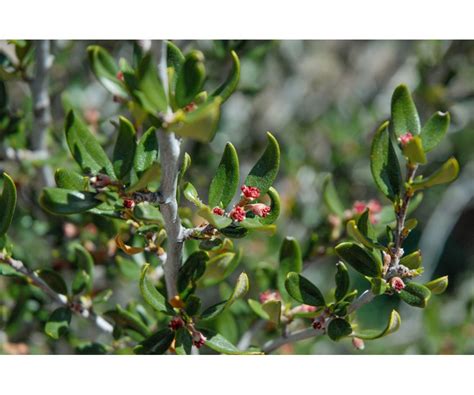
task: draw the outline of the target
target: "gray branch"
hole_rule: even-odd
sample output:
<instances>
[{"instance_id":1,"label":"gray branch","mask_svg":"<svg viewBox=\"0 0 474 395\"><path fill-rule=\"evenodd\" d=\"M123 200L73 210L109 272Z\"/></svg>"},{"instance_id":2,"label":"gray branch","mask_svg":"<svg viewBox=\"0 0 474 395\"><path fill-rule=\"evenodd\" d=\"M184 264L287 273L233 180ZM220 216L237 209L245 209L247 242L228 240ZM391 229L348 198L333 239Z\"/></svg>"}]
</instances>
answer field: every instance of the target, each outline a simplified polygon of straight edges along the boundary
<instances>
[{"instance_id":1,"label":"gray branch","mask_svg":"<svg viewBox=\"0 0 474 395\"><path fill-rule=\"evenodd\" d=\"M53 57L50 52L50 40L40 40L35 43L36 47L35 57L36 57L34 77L29 84L32 96L33 106L33 128L31 138L31 150L43 152L47 151L47 133L52 119L51 115L50 102L48 90L49 84L49 74L53 61ZM54 183L53 175L50 167L46 165L42 167L42 175L44 184L51 187Z\"/></svg>"},{"instance_id":2,"label":"gray branch","mask_svg":"<svg viewBox=\"0 0 474 395\"><path fill-rule=\"evenodd\" d=\"M23 262L12 258L3 253L0 253L0 262L6 263L16 271L29 279L33 285L39 288L49 296L52 300L58 304L66 307L75 313L84 318L91 320L98 328L107 333L112 333L113 327L108 321L90 309L80 304L75 304L74 309L65 295L58 294L39 276L33 271L27 268L23 263Z\"/></svg>"}]
</instances>

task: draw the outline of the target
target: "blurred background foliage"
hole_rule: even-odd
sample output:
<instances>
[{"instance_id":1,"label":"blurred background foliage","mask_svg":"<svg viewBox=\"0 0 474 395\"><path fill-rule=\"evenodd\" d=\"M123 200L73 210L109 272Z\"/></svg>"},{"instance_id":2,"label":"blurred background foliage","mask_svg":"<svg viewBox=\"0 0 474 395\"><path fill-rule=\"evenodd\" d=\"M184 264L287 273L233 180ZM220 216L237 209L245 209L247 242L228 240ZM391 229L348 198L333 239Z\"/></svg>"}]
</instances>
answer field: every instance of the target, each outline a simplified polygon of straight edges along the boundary
<instances>
[{"instance_id":1,"label":"blurred background foliage","mask_svg":"<svg viewBox=\"0 0 474 395\"><path fill-rule=\"evenodd\" d=\"M282 213L277 223L279 231L273 236L261 235L238 241L244 252L242 263L250 277L251 287L249 296L258 300L258 293L267 289L268 279L278 261L278 251L284 236L295 236L304 247L306 275L326 292L330 291L337 259L327 252L327 211L321 197L322 180L330 171L348 210L356 200L384 199L377 191L370 175L369 160L370 141L379 124L389 117L391 92L399 83L406 83L413 92L423 122L436 110L451 111L452 123L448 135L437 150L430 154L430 164L435 170L448 156L455 155L461 164L461 174L457 182L429 190L415 214L420 224L406 242L406 251L419 247L424 251L425 280L448 273L450 284L447 293L430 300L428 308L422 311L401 306L402 326L398 332L384 339L367 343L364 353L377 354L474 353L474 181L474 43L464 41L177 41L181 49L197 48L205 53L211 85L218 86L223 66L231 68L228 53L232 48L238 52L242 65L240 86L224 107L219 130L211 145L186 140L184 148L193 158L188 178L204 194L226 142L231 140L240 155L242 174L246 174L265 146L265 130L271 130L279 140L282 151L282 163L276 185L282 199ZM126 112L94 78L87 62L86 47L97 43L108 49L116 59L133 57L134 41L54 41L52 51L55 58L51 73L50 94L53 120L48 138L49 155L47 159L14 161L0 158L0 168L10 173L17 183L19 203L9 235L14 243L14 256L33 268L48 267L61 271L66 278L72 269L70 241L79 239L95 257L97 291L110 287L115 291L109 303L125 303L131 299L140 300L135 267L118 263L113 239L119 226L115 221L88 215L57 217L44 212L36 202L42 187L38 171L42 166L73 167L64 138L64 117L70 107L80 112L95 132L108 152L112 150L115 133L111 120ZM48 299L39 292L18 286L9 278L0 277L0 353L71 353L81 345L80 337L69 342L46 340L41 325L48 317ZM9 147L16 149L28 148L32 120L31 97L26 83L14 78L3 83L9 100L0 117L0 154ZM254 319L244 301L239 301L215 325L234 344ZM325 337L284 347L280 353L319 354L356 353L348 339L335 344ZM383 326L395 302L381 297L360 310L359 321L364 326ZM89 337L102 338L87 322L76 320L74 325ZM15 56L7 42L0 42L0 64L5 64L5 54ZM368 284L360 276L352 275L359 289L364 290ZM218 300L218 295L208 294L208 300ZM4 121L7 110L9 122Z\"/></svg>"}]
</instances>

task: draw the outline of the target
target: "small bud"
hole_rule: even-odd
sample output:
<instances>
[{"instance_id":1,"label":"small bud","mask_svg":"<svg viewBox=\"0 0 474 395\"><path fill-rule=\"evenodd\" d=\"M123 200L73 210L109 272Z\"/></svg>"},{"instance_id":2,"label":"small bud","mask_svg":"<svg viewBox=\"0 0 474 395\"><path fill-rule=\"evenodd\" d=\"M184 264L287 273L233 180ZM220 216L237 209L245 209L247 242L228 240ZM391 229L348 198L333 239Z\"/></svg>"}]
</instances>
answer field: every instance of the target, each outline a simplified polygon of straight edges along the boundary
<instances>
[{"instance_id":1,"label":"small bud","mask_svg":"<svg viewBox=\"0 0 474 395\"><path fill-rule=\"evenodd\" d=\"M398 293L405 288L405 284L401 278L399 277L394 277L390 279L390 284L393 290L394 290Z\"/></svg>"},{"instance_id":2,"label":"small bud","mask_svg":"<svg viewBox=\"0 0 474 395\"><path fill-rule=\"evenodd\" d=\"M91 177L90 180L91 185L95 188L103 188L111 184L111 179L107 175L99 174L98 175Z\"/></svg>"},{"instance_id":3,"label":"small bud","mask_svg":"<svg viewBox=\"0 0 474 395\"><path fill-rule=\"evenodd\" d=\"M250 204L244 207L249 210L250 210L256 215L262 217L266 217L271 210L272 209L268 206L262 203L258 203L254 204Z\"/></svg>"},{"instance_id":4,"label":"small bud","mask_svg":"<svg viewBox=\"0 0 474 395\"><path fill-rule=\"evenodd\" d=\"M200 331L194 331L192 335L193 343L195 347L200 348L204 345L207 339Z\"/></svg>"},{"instance_id":5,"label":"small bud","mask_svg":"<svg viewBox=\"0 0 474 395\"><path fill-rule=\"evenodd\" d=\"M184 327L185 324L182 318L178 316L176 316L172 318L168 325L170 329L174 330L175 331L183 327Z\"/></svg>"},{"instance_id":6,"label":"small bud","mask_svg":"<svg viewBox=\"0 0 474 395\"><path fill-rule=\"evenodd\" d=\"M294 313L311 313L316 311L318 309L314 306L309 305L305 304L303 304L296 307L291 311Z\"/></svg>"},{"instance_id":7,"label":"small bud","mask_svg":"<svg viewBox=\"0 0 474 395\"><path fill-rule=\"evenodd\" d=\"M246 217L246 213L244 209L240 206L235 206L230 213L230 217L234 220L238 222L239 222L243 221Z\"/></svg>"},{"instance_id":8,"label":"small bud","mask_svg":"<svg viewBox=\"0 0 474 395\"><path fill-rule=\"evenodd\" d=\"M260 192L259 188L255 187L251 187L244 185L241 186L242 195L247 199L251 200L256 199L260 196Z\"/></svg>"},{"instance_id":9,"label":"small bud","mask_svg":"<svg viewBox=\"0 0 474 395\"><path fill-rule=\"evenodd\" d=\"M325 319L324 315L320 315L313 320L312 325L315 330L323 330L324 328Z\"/></svg>"},{"instance_id":10,"label":"small bud","mask_svg":"<svg viewBox=\"0 0 474 395\"><path fill-rule=\"evenodd\" d=\"M190 103L183 108L184 112L188 113L193 111L197 109L197 105L193 102Z\"/></svg>"},{"instance_id":11,"label":"small bud","mask_svg":"<svg viewBox=\"0 0 474 395\"><path fill-rule=\"evenodd\" d=\"M272 300L276 301L280 301L281 300L281 296L279 292L277 291L268 290L261 293L260 292L259 299L262 304L268 301L272 301Z\"/></svg>"},{"instance_id":12,"label":"small bud","mask_svg":"<svg viewBox=\"0 0 474 395\"><path fill-rule=\"evenodd\" d=\"M364 350L365 346L365 344L363 340L357 337L353 337L352 339L352 343L354 347L358 350Z\"/></svg>"},{"instance_id":13,"label":"small bud","mask_svg":"<svg viewBox=\"0 0 474 395\"><path fill-rule=\"evenodd\" d=\"M116 75L116 78L121 81L123 82L124 80L124 76L122 71L118 71Z\"/></svg>"},{"instance_id":14,"label":"small bud","mask_svg":"<svg viewBox=\"0 0 474 395\"><path fill-rule=\"evenodd\" d=\"M365 202L361 201L356 201L353 203L352 210L354 214L362 214L365 210L367 206Z\"/></svg>"},{"instance_id":15,"label":"small bud","mask_svg":"<svg viewBox=\"0 0 474 395\"><path fill-rule=\"evenodd\" d=\"M400 143L402 147L404 147L413 139L413 135L409 132L407 132L399 137L398 140Z\"/></svg>"},{"instance_id":16,"label":"small bud","mask_svg":"<svg viewBox=\"0 0 474 395\"><path fill-rule=\"evenodd\" d=\"M221 216L223 216L225 213L224 209L223 209L219 207L214 207L212 211L215 214Z\"/></svg>"},{"instance_id":17,"label":"small bud","mask_svg":"<svg viewBox=\"0 0 474 395\"><path fill-rule=\"evenodd\" d=\"M135 201L134 200L129 198L125 198L123 202L123 207L127 209L133 209L135 205Z\"/></svg>"}]
</instances>

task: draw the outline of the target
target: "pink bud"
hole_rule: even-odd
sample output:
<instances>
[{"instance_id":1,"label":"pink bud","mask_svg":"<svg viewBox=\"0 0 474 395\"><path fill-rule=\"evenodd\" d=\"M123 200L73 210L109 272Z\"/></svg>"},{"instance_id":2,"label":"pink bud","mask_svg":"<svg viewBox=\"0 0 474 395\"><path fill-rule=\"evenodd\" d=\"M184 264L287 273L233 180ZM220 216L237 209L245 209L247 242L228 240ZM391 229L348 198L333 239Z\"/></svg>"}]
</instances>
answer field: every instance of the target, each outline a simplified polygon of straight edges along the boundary
<instances>
[{"instance_id":1,"label":"pink bud","mask_svg":"<svg viewBox=\"0 0 474 395\"><path fill-rule=\"evenodd\" d=\"M234 207L229 214L232 219L238 222L239 222L243 221L246 217L246 213L244 209L240 206L234 206Z\"/></svg>"},{"instance_id":2,"label":"pink bud","mask_svg":"<svg viewBox=\"0 0 474 395\"><path fill-rule=\"evenodd\" d=\"M353 205L352 209L355 214L362 214L365 210L367 206L365 202L361 201L355 201Z\"/></svg>"},{"instance_id":3,"label":"pink bud","mask_svg":"<svg viewBox=\"0 0 474 395\"><path fill-rule=\"evenodd\" d=\"M363 350L365 348L365 344L363 340L357 337L355 337L352 339L352 343L354 347L358 350Z\"/></svg>"},{"instance_id":4,"label":"pink bud","mask_svg":"<svg viewBox=\"0 0 474 395\"><path fill-rule=\"evenodd\" d=\"M260 196L260 192L259 188L255 187L251 187L244 185L242 185L241 190L244 197L251 200L256 199Z\"/></svg>"},{"instance_id":5,"label":"pink bud","mask_svg":"<svg viewBox=\"0 0 474 395\"><path fill-rule=\"evenodd\" d=\"M212 211L215 214L221 216L223 216L225 213L224 209L223 209L219 207L214 207Z\"/></svg>"},{"instance_id":6,"label":"pink bud","mask_svg":"<svg viewBox=\"0 0 474 395\"><path fill-rule=\"evenodd\" d=\"M207 339L200 331L194 331L192 335L193 343L198 349L202 347Z\"/></svg>"},{"instance_id":7,"label":"pink bud","mask_svg":"<svg viewBox=\"0 0 474 395\"><path fill-rule=\"evenodd\" d=\"M261 293L260 292L259 299L262 304L268 301L274 300L275 301L279 301L281 300L281 296L279 292L277 291L268 290Z\"/></svg>"},{"instance_id":8,"label":"pink bud","mask_svg":"<svg viewBox=\"0 0 474 395\"><path fill-rule=\"evenodd\" d=\"M116 75L117 79L121 80L119 81L124 81L124 76L122 71L118 71Z\"/></svg>"},{"instance_id":9,"label":"pink bud","mask_svg":"<svg viewBox=\"0 0 474 395\"><path fill-rule=\"evenodd\" d=\"M294 308L292 311L295 313L311 313L316 311L318 309L314 306L308 305L307 304L303 304Z\"/></svg>"},{"instance_id":10,"label":"pink bud","mask_svg":"<svg viewBox=\"0 0 474 395\"><path fill-rule=\"evenodd\" d=\"M168 325L170 329L171 329L175 331L183 327L184 327L185 324L181 317L177 316L172 318Z\"/></svg>"},{"instance_id":11,"label":"pink bud","mask_svg":"<svg viewBox=\"0 0 474 395\"><path fill-rule=\"evenodd\" d=\"M398 140L402 146L403 147L404 147L413 139L413 135L409 132L407 132L399 137Z\"/></svg>"},{"instance_id":12,"label":"pink bud","mask_svg":"<svg viewBox=\"0 0 474 395\"><path fill-rule=\"evenodd\" d=\"M390 284L392 288L393 289L398 293L405 288L405 284L401 278L399 277L394 277L390 279Z\"/></svg>"},{"instance_id":13,"label":"pink bud","mask_svg":"<svg viewBox=\"0 0 474 395\"><path fill-rule=\"evenodd\" d=\"M246 209L250 210L256 215L262 217L266 217L271 210L272 209L268 206L262 203L258 203L254 204L250 204L245 206Z\"/></svg>"}]
</instances>

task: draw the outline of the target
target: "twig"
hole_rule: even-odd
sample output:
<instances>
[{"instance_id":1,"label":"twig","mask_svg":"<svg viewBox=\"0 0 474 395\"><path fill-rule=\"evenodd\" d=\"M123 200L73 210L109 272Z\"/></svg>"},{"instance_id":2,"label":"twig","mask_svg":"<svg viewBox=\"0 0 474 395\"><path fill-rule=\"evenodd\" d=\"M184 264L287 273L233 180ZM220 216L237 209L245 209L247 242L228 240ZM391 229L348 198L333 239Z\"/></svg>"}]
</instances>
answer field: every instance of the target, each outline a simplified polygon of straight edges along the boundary
<instances>
[{"instance_id":1,"label":"twig","mask_svg":"<svg viewBox=\"0 0 474 395\"><path fill-rule=\"evenodd\" d=\"M33 271L27 268L23 263L23 262L10 257L3 253L0 253L0 262L6 263L16 271L29 279L31 283L42 290L54 301L59 304L68 308L75 313L84 318L91 320L98 328L107 333L112 333L113 327L110 323L101 316L96 314L92 309L88 308L81 304L76 302L69 302L67 297L56 292L39 276Z\"/></svg>"},{"instance_id":2,"label":"twig","mask_svg":"<svg viewBox=\"0 0 474 395\"><path fill-rule=\"evenodd\" d=\"M170 299L177 295L177 279L178 271L182 261L183 239L182 235L183 231L183 227L178 212L178 206L176 197L180 150L180 140L172 133L162 129L157 131L162 169L162 178L159 192L162 199L160 203L160 210L163 214L165 229L167 233L167 258L164 268L165 281L168 294ZM165 91L167 92L168 84L166 58L167 44L165 40L162 43L160 67L160 74ZM172 110L168 106L167 115L170 115Z\"/></svg>"},{"instance_id":3,"label":"twig","mask_svg":"<svg viewBox=\"0 0 474 395\"><path fill-rule=\"evenodd\" d=\"M286 344L292 343L303 340L323 335L325 332L324 328L320 329L307 328L303 330L291 333L286 336L281 337L270 341L265 344L262 350L265 354L271 353ZM355 311L371 301L375 296L370 290L366 290L351 304L348 310L348 314L349 314ZM331 319L330 317L328 320L326 320L325 326L327 326Z\"/></svg>"},{"instance_id":4,"label":"twig","mask_svg":"<svg viewBox=\"0 0 474 395\"><path fill-rule=\"evenodd\" d=\"M53 57L50 52L50 40L40 40L36 42L36 57L34 78L28 83L31 91L33 103L33 128L31 138L31 147L33 151L39 151L43 152L47 151L47 132L52 119L51 115L50 102L48 91L49 81L49 72L53 62ZM54 180L51 168L45 164L41 170L44 184L51 187L54 183Z\"/></svg>"}]
</instances>

